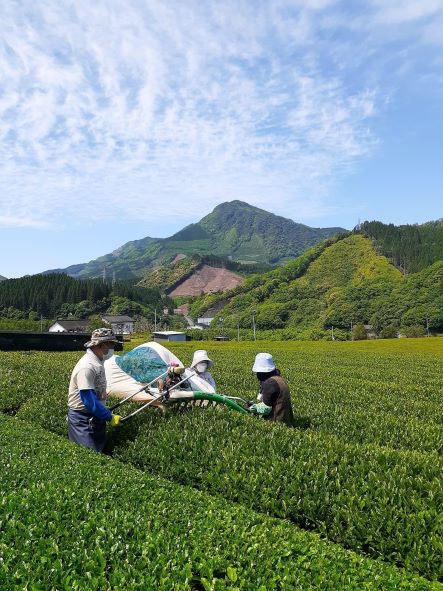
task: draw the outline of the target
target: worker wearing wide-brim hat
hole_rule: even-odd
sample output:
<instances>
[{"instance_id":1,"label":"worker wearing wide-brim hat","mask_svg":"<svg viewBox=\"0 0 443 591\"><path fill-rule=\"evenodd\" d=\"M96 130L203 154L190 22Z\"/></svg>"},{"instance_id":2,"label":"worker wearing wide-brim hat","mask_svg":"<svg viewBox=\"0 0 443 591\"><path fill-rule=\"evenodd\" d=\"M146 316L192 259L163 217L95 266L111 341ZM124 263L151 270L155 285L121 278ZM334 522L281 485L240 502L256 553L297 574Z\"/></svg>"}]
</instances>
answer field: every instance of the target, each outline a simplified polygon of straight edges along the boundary
<instances>
[{"instance_id":1,"label":"worker wearing wide-brim hat","mask_svg":"<svg viewBox=\"0 0 443 591\"><path fill-rule=\"evenodd\" d=\"M257 353L252 370L256 375L260 383L260 388L258 398L258 402L250 407L249 411L262 415L267 420L284 423L289 426L294 426L294 420L289 387L285 379L281 377L279 370L276 367L272 355L268 353Z\"/></svg>"},{"instance_id":2,"label":"worker wearing wide-brim hat","mask_svg":"<svg viewBox=\"0 0 443 591\"><path fill-rule=\"evenodd\" d=\"M212 360L210 359L206 350L196 350L194 353L192 362L190 368L191 370L195 371L198 377L206 381L209 385L213 387L214 391L216 390L216 383L212 375L209 371L209 369L212 365Z\"/></svg>"},{"instance_id":3,"label":"worker wearing wide-brim hat","mask_svg":"<svg viewBox=\"0 0 443 591\"><path fill-rule=\"evenodd\" d=\"M114 354L114 344L118 342L111 329L105 328L100 328L93 331L90 340L85 343L86 352L73 369L69 386L68 405L68 436L71 441L99 452L103 451L106 434L106 426L108 422L115 427L120 421L120 415L115 415L101 402L106 400L106 378L103 362Z\"/></svg>"}]
</instances>

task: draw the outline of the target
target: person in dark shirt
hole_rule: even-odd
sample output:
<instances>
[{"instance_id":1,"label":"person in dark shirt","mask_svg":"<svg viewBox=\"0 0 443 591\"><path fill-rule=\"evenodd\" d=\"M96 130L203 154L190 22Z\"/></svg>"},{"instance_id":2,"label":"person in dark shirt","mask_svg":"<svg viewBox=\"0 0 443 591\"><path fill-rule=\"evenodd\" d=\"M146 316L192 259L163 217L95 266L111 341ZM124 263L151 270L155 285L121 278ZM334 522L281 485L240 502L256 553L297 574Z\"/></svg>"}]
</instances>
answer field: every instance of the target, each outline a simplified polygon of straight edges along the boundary
<instances>
[{"instance_id":1,"label":"person in dark shirt","mask_svg":"<svg viewBox=\"0 0 443 591\"><path fill-rule=\"evenodd\" d=\"M260 390L257 398L258 402L250 407L250 411L262 415L265 419L276 422L280 422L292 427L294 424L294 420L289 387L285 379L281 377L280 372L276 367L272 356L268 353L257 353L252 370L256 375L260 383Z\"/></svg>"}]
</instances>

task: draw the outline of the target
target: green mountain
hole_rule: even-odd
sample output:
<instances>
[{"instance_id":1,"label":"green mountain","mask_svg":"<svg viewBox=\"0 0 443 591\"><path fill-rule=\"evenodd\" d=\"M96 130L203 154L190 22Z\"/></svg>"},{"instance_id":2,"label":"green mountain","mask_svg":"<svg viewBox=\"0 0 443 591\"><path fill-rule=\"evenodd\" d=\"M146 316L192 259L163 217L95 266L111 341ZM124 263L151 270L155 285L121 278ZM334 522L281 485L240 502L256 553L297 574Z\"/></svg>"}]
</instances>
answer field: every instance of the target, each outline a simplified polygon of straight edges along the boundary
<instances>
[{"instance_id":1,"label":"green mountain","mask_svg":"<svg viewBox=\"0 0 443 591\"><path fill-rule=\"evenodd\" d=\"M359 229L364 235L374 240L378 250L405 273L414 273L419 271L439 260L443 260L443 219L419 225L404 225L396 226L392 224L385 224L375 221L363 223Z\"/></svg>"},{"instance_id":2,"label":"green mountain","mask_svg":"<svg viewBox=\"0 0 443 591\"><path fill-rule=\"evenodd\" d=\"M7 279L7 278L1 275L0 276L0 281L8 280Z\"/></svg>"},{"instance_id":3,"label":"green mountain","mask_svg":"<svg viewBox=\"0 0 443 591\"><path fill-rule=\"evenodd\" d=\"M431 330L443 331L443 260L438 261L416 273L406 276L385 257L377 253L374 242L359 233L340 238L333 238L315 246L290 263L270 272L247 278L243 285L222 295L215 294L197 299L191 307L191 314L196 317L203 315L205 311L223 302L225 307L215 315L223 318L226 329L238 327L250 328L253 314L257 329L267 330L282 329L282 338L322 338L330 332L332 325L336 330L349 331L352 323L372 324L378 332L389 326L425 326L427 321Z\"/></svg>"},{"instance_id":4,"label":"green mountain","mask_svg":"<svg viewBox=\"0 0 443 591\"><path fill-rule=\"evenodd\" d=\"M112 253L84 264L73 265L65 269L56 269L45 273L62 272L77 278L95 278L103 276L104 268L107 277L121 279L142 277L149 272L174 260L177 255L216 255L245 263L278 265L297 256L310 247L329 236L343 232L343 228L312 228L252 206L239 200L221 204L197 223L189 225L169 238L162 239L148 238L127 243Z\"/></svg>"}]
</instances>

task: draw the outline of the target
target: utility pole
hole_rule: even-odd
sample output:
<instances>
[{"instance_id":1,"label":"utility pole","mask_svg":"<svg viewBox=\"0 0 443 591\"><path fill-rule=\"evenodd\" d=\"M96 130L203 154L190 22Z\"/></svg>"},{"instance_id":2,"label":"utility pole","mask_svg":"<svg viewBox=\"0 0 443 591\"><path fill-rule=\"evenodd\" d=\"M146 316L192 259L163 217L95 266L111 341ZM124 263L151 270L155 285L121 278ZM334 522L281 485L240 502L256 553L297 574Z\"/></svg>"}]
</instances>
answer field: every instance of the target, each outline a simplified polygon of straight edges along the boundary
<instances>
[{"instance_id":1,"label":"utility pole","mask_svg":"<svg viewBox=\"0 0 443 591\"><path fill-rule=\"evenodd\" d=\"M332 324L331 331L332 341L336 340L335 339L334 332L334 327Z\"/></svg>"},{"instance_id":2,"label":"utility pole","mask_svg":"<svg viewBox=\"0 0 443 591\"><path fill-rule=\"evenodd\" d=\"M431 336L430 335L429 330L429 322L428 315L426 315L426 327L427 337Z\"/></svg>"},{"instance_id":3,"label":"utility pole","mask_svg":"<svg viewBox=\"0 0 443 591\"><path fill-rule=\"evenodd\" d=\"M256 331L255 318L256 310L253 310L252 313L253 331L253 336L254 342L256 339Z\"/></svg>"}]
</instances>

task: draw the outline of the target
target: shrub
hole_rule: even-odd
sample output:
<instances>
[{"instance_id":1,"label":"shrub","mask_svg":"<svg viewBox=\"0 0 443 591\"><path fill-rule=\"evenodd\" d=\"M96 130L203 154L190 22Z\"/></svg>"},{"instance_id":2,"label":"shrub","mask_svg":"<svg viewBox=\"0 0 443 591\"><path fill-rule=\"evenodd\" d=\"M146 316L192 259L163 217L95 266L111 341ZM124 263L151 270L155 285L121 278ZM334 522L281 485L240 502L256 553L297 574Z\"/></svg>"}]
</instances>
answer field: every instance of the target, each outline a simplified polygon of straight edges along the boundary
<instances>
[{"instance_id":1,"label":"shrub","mask_svg":"<svg viewBox=\"0 0 443 591\"><path fill-rule=\"evenodd\" d=\"M1 537L0 588L9 591L63 589L75 591L141 591L151 589L158 591L289 591L293 589L332 591L347 589L390 591L431 591L434 586L429 582L377 561L366 559L320 539L316 535L301 531L286 522L260 515L235 504L143 474L110 458L102 456L17 420L0 416L0 463L6 467L0 481L0 509Z\"/></svg>"}]
</instances>

